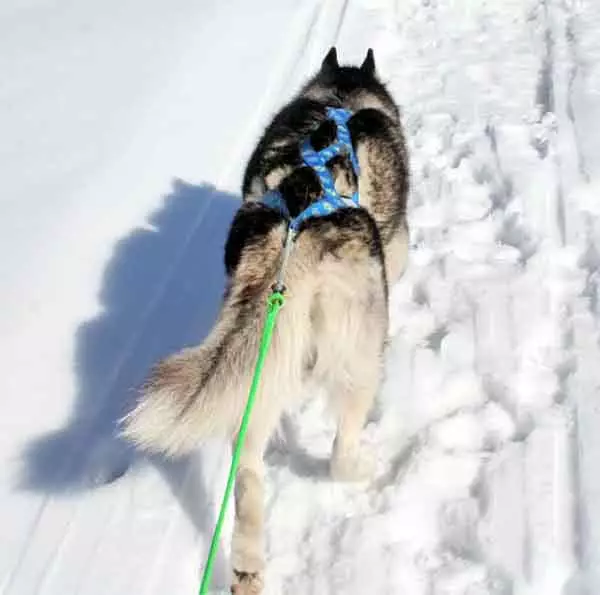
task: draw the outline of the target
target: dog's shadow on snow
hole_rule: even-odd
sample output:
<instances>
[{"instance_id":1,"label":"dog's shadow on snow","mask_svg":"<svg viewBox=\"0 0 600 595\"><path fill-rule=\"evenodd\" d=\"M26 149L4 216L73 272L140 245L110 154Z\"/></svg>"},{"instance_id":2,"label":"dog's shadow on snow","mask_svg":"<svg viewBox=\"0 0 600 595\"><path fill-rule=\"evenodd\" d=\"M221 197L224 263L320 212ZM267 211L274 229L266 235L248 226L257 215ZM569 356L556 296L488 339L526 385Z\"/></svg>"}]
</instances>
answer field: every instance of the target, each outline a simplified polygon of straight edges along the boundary
<instances>
[{"instance_id":1,"label":"dog's shadow on snow","mask_svg":"<svg viewBox=\"0 0 600 595\"><path fill-rule=\"evenodd\" d=\"M112 482L127 472L138 455L116 435L118 421L133 404L136 389L157 360L182 347L199 343L208 333L216 318L224 289L223 247L233 215L241 203L241 197L221 192L209 185L196 186L176 179L161 208L150 216L147 226L136 229L117 244L103 277L99 298L101 310L96 317L83 323L77 331L75 361L78 383L77 395L69 425L49 435L36 438L25 450L22 488L49 493L63 493L86 489ZM163 460L152 460L165 478L197 529L208 535L213 528L205 526L210 501L203 482L201 455L195 454L190 458L168 463Z\"/></svg>"}]
</instances>

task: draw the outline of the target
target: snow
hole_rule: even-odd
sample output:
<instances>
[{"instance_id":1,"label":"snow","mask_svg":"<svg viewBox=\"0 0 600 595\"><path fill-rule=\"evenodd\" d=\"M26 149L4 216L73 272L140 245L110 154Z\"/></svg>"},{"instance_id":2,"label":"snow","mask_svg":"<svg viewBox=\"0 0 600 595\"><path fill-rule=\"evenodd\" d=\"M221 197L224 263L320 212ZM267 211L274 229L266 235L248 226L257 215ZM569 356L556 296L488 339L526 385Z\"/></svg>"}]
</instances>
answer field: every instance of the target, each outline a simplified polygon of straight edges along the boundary
<instances>
[{"instance_id":1,"label":"snow","mask_svg":"<svg viewBox=\"0 0 600 595\"><path fill-rule=\"evenodd\" d=\"M5 1L0 8L0 168L0 280L0 389L5 400L0 425L0 594L4 595L196 593L224 483L230 451L222 441L208 444L187 460L170 463L142 458L113 438L114 424L151 363L172 350L199 341L214 321L223 285L222 248L229 221L239 202L240 175L263 124L315 69L333 42L344 62L362 60L367 47L374 47L378 67L403 108L411 156L411 258L405 277L393 288L385 384L364 438L376 458L377 476L367 487L331 483L325 474L334 425L318 399L286 415L267 457L267 593L402 593L406 595L579 595L600 593L600 205L600 35L600 5L594 0L509 0L499 3L376 0L176 2L167 4L130 0L72 4ZM225 589L230 519L216 568L215 589Z\"/></svg>"}]
</instances>

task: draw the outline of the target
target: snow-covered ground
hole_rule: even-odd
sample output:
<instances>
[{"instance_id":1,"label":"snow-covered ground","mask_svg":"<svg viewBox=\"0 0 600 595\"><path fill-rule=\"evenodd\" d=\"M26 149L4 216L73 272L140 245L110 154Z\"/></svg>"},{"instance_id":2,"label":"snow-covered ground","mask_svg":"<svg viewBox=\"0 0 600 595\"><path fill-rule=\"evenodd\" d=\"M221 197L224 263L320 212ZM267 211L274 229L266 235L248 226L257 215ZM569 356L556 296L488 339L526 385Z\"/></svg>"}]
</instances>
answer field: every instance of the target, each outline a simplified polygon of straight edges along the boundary
<instances>
[{"instance_id":1,"label":"snow-covered ground","mask_svg":"<svg viewBox=\"0 0 600 595\"><path fill-rule=\"evenodd\" d=\"M537 595L600 595L600 94L600 4L595 0L506 0L502 2L421 0L270 0L217 2L116 0L79 3L7 0L0 7L0 282L0 386L3 405L0 424L0 593L4 595L196 593L230 457L225 443L210 443L188 460L171 463L140 458L113 437L114 423L152 362L173 350L200 340L214 320L223 286L222 247L229 221L239 202L240 173L264 123L313 71L334 42L343 62L362 60L367 47L374 47L379 69L404 110L413 174L410 214L412 247L410 269L393 290L387 380L365 435L378 455L378 477L367 487L333 484L323 475L334 428L318 399L286 417L268 455L268 594ZM228 539L218 559L215 587L224 587Z\"/></svg>"}]
</instances>

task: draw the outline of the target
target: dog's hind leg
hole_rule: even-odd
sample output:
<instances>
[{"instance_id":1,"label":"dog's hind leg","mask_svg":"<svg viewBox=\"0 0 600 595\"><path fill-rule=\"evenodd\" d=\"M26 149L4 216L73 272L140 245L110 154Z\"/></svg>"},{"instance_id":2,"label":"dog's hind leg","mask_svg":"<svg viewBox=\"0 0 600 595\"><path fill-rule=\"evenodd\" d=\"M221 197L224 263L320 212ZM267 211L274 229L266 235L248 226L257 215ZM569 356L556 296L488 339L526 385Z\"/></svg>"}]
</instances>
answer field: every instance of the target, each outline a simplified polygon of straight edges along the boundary
<instances>
[{"instance_id":1,"label":"dog's hind leg","mask_svg":"<svg viewBox=\"0 0 600 595\"><path fill-rule=\"evenodd\" d=\"M338 420L338 425L331 460L331 476L338 480L366 480L374 470L370 460L361 451L361 438L364 425L381 383L383 374L383 355L387 324L387 319L382 287L373 279L371 288L365 287L362 300L360 284L354 284L355 296L347 300L337 300L334 293L323 300L318 335L318 363L315 371L328 393ZM365 279L366 287L372 283Z\"/></svg>"},{"instance_id":2,"label":"dog's hind leg","mask_svg":"<svg viewBox=\"0 0 600 595\"><path fill-rule=\"evenodd\" d=\"M407 225L403 224L394 235L385 249L386 274L388 285L391 287L401 278L405 271L408 263L409 241L409 233Z\"/></svg>"},{"instance_id":3,"label":"dog's hind leg","mask_svg":"<svg viewBox=\"0 0 600 595\"><path fill-rule=\"evenodd\" d=\"M231 592L236 595L257 595L263 592L265 563L264 542L264 467L263 456L268 441L278 420L281 411L276 399L264 399L262 403L257 403L248 430L240 459L235 488L235 514L232 541L232 555L233 578ZM264 401L268 401L269 407L264 407Z\"/></svg>"},{"instance_id":4,"label":"dog's hind leg","mask_svg":"<svg viewBox=\"0 0 600 595\"><path fill-rule=\"evenodd\" d=\"M378 348L370 353L360 352L354 360L355 367L331 379L329 390L335 393L334 398L338 416L337 431L333 445L331 461L331 477L339 481L362 481L370 478L374 471L373 462L369 456L361 447L362 431L380 385L382 373ZM358 345L354 348L359 351Z\"/></svg>"},{"instance_id":5,"label":"dog's hind leg","mask_svg":"<svg viewBox=\"0 0 600 595\"><path fill-rule=\"evenodd\" d=\"M264 579L264 472L263 453L268 437L260 436L250 430L247 436L244 448L241 455L235 486L235 515L232 542L232 565L234 574L231 591L236 595L255 595L262 592Z\"/></svg>"},{"instance_id":6,"label":"dog's hind leg","mask_svg":"<svg viewBox=\"0 0 600 595\"><path fill-rule=\"evenodd\" d=\"M264 514L264 471L262 467L262 457L256 452L246 452L242 456L235 486L235 517L232 541L232 552L233 578L231 592L237 595L256 595L262 592L264 581L264 538L263 534Z\"/></svg>"},{"instance_id":7,"label":"dog's hind leg","mask_svg":"<svg viewBox=\"0 0 600 595\"><path fill-rule=\"evenodd\" d=\"M231 592L237 595L253 595L261 593L263 588L265 562L264 557L264 478L263 451L266 440L259 445L254 436L248 436L241 458L235 486L235 515L232 542L232 553L233 579Z\"/></svg>"}]
</instances>

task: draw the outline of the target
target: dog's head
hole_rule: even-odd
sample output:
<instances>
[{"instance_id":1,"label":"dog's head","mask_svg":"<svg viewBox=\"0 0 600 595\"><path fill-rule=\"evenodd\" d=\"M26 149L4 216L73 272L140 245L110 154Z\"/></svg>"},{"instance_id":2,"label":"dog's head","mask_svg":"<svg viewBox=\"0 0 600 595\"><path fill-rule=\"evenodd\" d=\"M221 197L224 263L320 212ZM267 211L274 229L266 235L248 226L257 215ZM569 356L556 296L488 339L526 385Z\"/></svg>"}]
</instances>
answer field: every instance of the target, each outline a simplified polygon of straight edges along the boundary
<instances>
[{"instance_id":1,"label":"dog's head","mask_svg":"<svg viewBox=\"0 0 600 595\"><path fill-rule=\"evenodd\" d=\"M376 72L374 52L372 48L368 49L365 59L360 67L348 65L340 66L338 60L336 47L332 47L327 54L322 62L320 71L318 77L323 84L334 86L344 93L350 93L358 89L363 89L372 86L376 79Z\"/></svg>"},{"instance_id":2,"label":"dog's head","mask_svg":"<svg viewBox=\"0 0 600 595\"><path fill-rule=\"evenodd\" d=\"M340 104L346 103L353 104L354 109L369 107L379 108L396 115L396 107L389 93L379 78L377 73L373 48L369 48L363 61L360 66L346 65L339 65L336 47L332 47L323 60L319 71L304 88L302 94L308 98Z\"/></svg>"}]
</instances>

